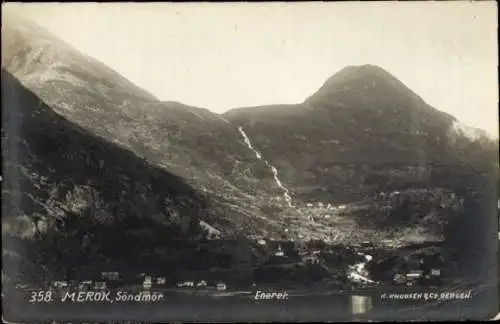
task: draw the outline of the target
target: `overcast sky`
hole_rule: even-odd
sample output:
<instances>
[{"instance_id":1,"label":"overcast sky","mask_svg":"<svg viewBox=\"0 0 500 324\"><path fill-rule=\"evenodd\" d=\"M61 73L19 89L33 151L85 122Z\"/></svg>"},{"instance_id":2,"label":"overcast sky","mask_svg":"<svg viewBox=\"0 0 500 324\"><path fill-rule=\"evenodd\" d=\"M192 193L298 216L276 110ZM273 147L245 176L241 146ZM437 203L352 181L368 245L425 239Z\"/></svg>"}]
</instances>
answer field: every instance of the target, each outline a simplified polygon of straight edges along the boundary
<instances>
[{"instance_id":1,"label":"overcast sky","mask_svg":"<svg viewBox=\"0 0 500 324\"><path fill-rule=\"evenodd\" d=\"M161 4L21 4L21 12L80 50L102 61L162 100L173 100L219 112L237 107L281 103L299 103L318 89L326 79L347 65L375 64L380 66L401 80L434 107L452 114L468 125L482 128L492 134L498 134L497 21L496 2L378 2L250 4Z\"/></svg>"}]
</instances>

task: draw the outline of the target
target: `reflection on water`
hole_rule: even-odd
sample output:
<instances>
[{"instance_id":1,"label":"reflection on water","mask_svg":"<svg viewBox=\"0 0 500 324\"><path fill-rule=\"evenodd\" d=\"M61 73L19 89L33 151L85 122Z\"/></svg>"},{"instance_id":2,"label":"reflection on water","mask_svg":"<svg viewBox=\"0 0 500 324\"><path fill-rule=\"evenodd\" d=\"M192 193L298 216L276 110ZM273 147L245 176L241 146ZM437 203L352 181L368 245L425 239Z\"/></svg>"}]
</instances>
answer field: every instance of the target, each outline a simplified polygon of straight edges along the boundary
<instances>
[{"instance_id":1,"label":"reflection on water","mask_svg":"<svg viewBox=\"0 0 500 324\"><path fill-rule=\"evenodd\" d=\"M353 315L365 313L373 308L372 298L369 296L352 295L350 299L351 307L351 311Z\"/></svg>"}]
</instances>

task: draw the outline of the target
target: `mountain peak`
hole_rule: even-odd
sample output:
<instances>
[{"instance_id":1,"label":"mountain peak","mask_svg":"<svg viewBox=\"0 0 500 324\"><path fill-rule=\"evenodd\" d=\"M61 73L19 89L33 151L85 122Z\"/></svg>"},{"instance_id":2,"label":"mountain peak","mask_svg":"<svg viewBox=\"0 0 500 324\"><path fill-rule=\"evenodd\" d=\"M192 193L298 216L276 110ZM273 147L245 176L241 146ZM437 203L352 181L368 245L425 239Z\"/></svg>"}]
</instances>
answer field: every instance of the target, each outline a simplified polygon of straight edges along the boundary
<instances>
[{"instance_id":1,"label":"mountain peak","mask_svg":"<svg viewBox=\"0 0 500 324\"><path fill-rule=\"evenodd\" d=\"M350 65L345 67L336 74L338 74L343 72L354 73L364 73L362 72L369 73L384 73L388 74L388 72L381 67L376 65L370 64L365 64L361 65Z\"/></svg>"},{"instance_id":2,"label":"mountain peak","mask_svg":"<svg viewBox=\"0 0 500 324\"><path fill-rule=\"evenodd\" d=\"M403 103L423 104L423 100L393 75L381 67L369 64L354 66L348 66L344 68L330 77L326 81L318 91L305 101L312 106L329 106L339 104L343 106L357 106L370 104L363 99L371 98L370 105L374 104L378 105L373 101L382 101L378 103L385 105L388 98L391 98L392 103L398 102ZM373 100L377 98L381 100Z\"/></svg>"},{"instance_id":3,"label":"mountain peak","mask_svg":"<svg viewBox=\"0 0 500 324\"><path fill-rule=\"evenodd\" d=\"M398 79L388 72L382 68L378 66L369 64L354 66L348 66L339 71L332 76L325 82L325 86L331 85L331 86L335 85L339 83L345 83L350 81L361 80L373 82L382 81L393 83L396 82L401 83Z\"/></svg>"}]
</instances>

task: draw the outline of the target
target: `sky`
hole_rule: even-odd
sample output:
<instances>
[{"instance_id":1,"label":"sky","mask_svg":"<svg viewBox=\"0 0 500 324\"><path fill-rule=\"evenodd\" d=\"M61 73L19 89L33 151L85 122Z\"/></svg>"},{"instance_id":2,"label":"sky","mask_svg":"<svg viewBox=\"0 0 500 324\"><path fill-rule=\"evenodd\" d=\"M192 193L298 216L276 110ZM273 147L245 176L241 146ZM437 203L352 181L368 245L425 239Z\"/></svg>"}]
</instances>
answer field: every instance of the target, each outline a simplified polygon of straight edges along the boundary
<instances>
[{"instance_id":1,"label":"sky","mask_svg":"<svg viewBox=\"0 0 500 324\"><path fill-rule=\"evenodd\" d=\"M399 79L435 108L452 114L467 125L481 128L498 138L497 16L496 3L492 1L470 2L413 2L258 3L186 3L30 4L9 4L23 15L30 18L82 52L98 59L162 100L177 101L221 113L231 108L275 104L299 103L311 95L332 75L348 65L372 64L380 66Z\"/></svg>"}]
</instances>

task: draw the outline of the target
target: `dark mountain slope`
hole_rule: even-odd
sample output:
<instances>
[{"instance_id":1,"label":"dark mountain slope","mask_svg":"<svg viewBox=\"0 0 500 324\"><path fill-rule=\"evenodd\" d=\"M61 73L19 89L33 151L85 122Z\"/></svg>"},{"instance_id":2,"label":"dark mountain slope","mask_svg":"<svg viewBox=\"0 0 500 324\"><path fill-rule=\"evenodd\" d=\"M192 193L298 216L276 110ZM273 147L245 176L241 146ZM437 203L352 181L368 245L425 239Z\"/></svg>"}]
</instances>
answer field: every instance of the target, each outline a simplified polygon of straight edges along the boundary
<instances>
[{"instance_id":1,"label":"dark mountain slope","mask_svg":"<svg viewBox=\"0 0 500 324\"><path fill-rule=\"evenodd\" d=\"M85 264L80 246L83 235L90 232L94 251L93 262L123 262L130 265L142 264L167 266L177 254L195 252L198 246L187 242L193 239L201 239L207 234L201 227L199 221L212 222L218 202L210 199L210 195L200 193L179 177L151 164L133 153L92 134L57 114L7 72L2 70L2 120L3 170L4 178L2 184L2 233L4 253L24 256L20 269L11 269L12 271L42 276L48 274L57 275L59 270L71 271L74 266ZM233 242L227 245L238 252L239 258L251 257L253 251L243 243ZM52 271L43 272L42 265Z\"/></svg>"}]
</instances>

